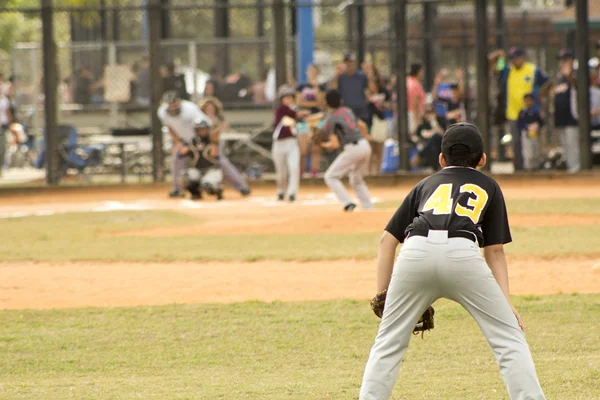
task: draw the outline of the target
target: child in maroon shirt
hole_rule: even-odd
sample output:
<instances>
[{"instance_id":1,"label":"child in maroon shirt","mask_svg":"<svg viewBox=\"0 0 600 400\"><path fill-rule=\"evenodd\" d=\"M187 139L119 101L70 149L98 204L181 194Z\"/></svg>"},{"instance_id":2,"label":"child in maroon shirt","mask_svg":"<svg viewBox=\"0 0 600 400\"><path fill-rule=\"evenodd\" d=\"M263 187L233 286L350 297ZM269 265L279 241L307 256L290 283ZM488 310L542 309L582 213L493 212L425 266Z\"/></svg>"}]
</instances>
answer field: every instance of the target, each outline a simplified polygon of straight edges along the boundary
<instances>
[{"instance_id":1,"label":"child in maroon shirt","mask_svg":"<svg viewBox=\"0 0 600 400\"><path fill-rule=\"evenodd\" d=\"M277 188L278 192L278 200L283 200L286 194L291 202L295 201L297 192L299 187L300 173L300 151L296 134L296 121L307 116L310 112L306 110L296 111L294 108L295 97L296 93L295 89L287 86L283 86L279 89L278 96L280 104L275 111L272 154L275 167Z\"/></svg>"}]
</instances>

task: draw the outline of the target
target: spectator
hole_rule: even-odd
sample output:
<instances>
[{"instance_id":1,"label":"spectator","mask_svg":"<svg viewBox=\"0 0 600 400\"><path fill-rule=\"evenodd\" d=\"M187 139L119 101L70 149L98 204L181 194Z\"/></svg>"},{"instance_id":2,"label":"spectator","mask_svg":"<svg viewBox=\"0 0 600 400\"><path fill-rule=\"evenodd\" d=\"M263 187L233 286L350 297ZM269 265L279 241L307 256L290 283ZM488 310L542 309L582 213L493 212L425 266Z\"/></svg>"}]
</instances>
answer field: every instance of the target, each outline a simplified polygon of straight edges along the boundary
<instances>
[{"instance_id":1,"label":"spectator","mask_svg":"<svg viewBox=\"0 0 600 400\"><path fill-rule=\"evenodd\" d=\"M423 77L423 72L421 64L411 64L409 75L406 80L407 97L408 117L409 132L413 133L416 131L418 124L422 117L424 112L425 98L425 93L421 81Z\"/></svg>"},{"instance_id":2,"label":"spectator","mask_svg":"<svg viewBox=\"0 0 600 400\"><path fill-rule=\"evenodd\" d=\"M217 98L218 100L221 96L221 87L223 83L223 77L221 72L214 66L210 71L210 77L206 83L204 91L204 96Z\"/></svg>"},{"instance_id":3,"label":"spectator","mask_svg":"<svg viewBox=\"0 0 600 400\"><path fill-rule=\"evenodd\" d=\"M576 172L580 170L580 163L579 134L578 123L572 105L572 97L576 83L574 73L574 57L572 52L568 49L563 49L558 53L559 63L559 72L554 89L554 119L555 133L559 140L565 152L567 168L568 172Z\"/></svg>"},{"instance_id":4,"label":"spectator","mask_svg":"<svg viewBox=\"0 0 600 400\"><path fill-rule=\"evenodd\" d=\"M441 152L441 144L444 131L439 123L435 108L431 103L424 106L424 113L421 121L416 129L413 137L413 141L416 145L417 153L410 159L410 166L413 168L431 168L435 170L440 169L438 157Z\"/></svg>"},{"instance_id":5,"label":"spectator","mask_svg":"<svg viewBox=\"0 0 600 400\"><path fill-rule=\"evenodd\" d=\"M4 168L5 164L5 160L7 141L7 132L9 127L10 121L10 102L8 98L4 93L0 93L0 177L2 176L2 172Z\"/></svg>"},{"instance_id":6,"label":"spectator","mask_svg":"<svg viewBox=\"0 0 600 400\"><path fill-rule=\"evenodd\" d=\"M0 73L0 95L4 95L5 92L5 88L4 77L3 73Z\"/></svg>"},{"instance_id":7,"label":"spectator","mask_svg":"<svg viewBox=\"0 0 600 400\"><path fill-rule=\"evenodd\" d=\"M73 99L74 103L79 104L86 105L91 103L93 87L94 78L91 72L87 66L82 66L79 70L75 79L74 86L73 91L74 89Z\"/></svg>"},{"instance_id":8,"label":"spectator","mask_svg":"<svg viewBox=\"0 0 600 400\"><path fill-rule=\"evenodd\" d=\"M456 69L455 74L456 82L451 81L449 72L446 68L442 68L435 79L432 93L436 107L436 111L441 122L444 127L453 123L451 122L446 122L447 102L451 101L455 102L459 101L464 103L465 94L465 90L463 74L461 69ZM454 93L454 87L458 88L458 94Z\"/></svg>"},{"instance_id":9,"label":"spectator","mask_svg":"<svg viewBox=\"0 0 600 400\"><path fill-rule=\"evenodd\" d=\"M450 125L461 122L466 122L466 113L464 103L461 98L461 93L459 84L455 83L450 84L449 98L440 99L438 103L441 104L444 110L444 116L441 120L442 127L445 128Z\"/></svg>"},{"instance_id":10,"label":"spectator","mask_svg":"<svg viewBox=\"0 0 600 400\"><path fill-rule=\"evenodd\" d=\"M373 75L368 76L363 72L357 69L356 58L349 53L344 56L343 63L336 66L335 73L333 78L328 85L329 88L334 88L338 89L342 97L344 106L350 108L357 117L367 124L370 130L372 123L372 117L369 108L367 99L371 94L375 94L377 90Z\"/></svg>"},{"instance_id":11,"label":"spectator","mask_svg":"<svg viewBox=\"0 0 600 400\"><path fill-rule=\"evenodd\" d=\"M149 61L148 57L144 57L139 65L139 69L136 74L135 83L136 81L135 88L136 87L134 100L137 105L144 107L148 107L150 104L151 93Z\"/></svg>"},{"instance_id":12,"label":"spectator","mask_svg":"<svg viewBox=\"0 0 600 400\"><path fill-rule=\"evenodd\" d=\"M224 116L222 103L216 97L205 97L199 104L200 110L212 121L212 130L211 134L213 143L218 143L219 162L223 173L223 179L235 190L240 192L244 196L250 195L250 191L241 173L231 162L226 156L224 152L224 141L220 139L221 134L231 129Z\"/></svg>"},{"instance_id":13,"label":"spectator","mask_svg":"<svg viewBox=\"0 0 600 400\"><path fill-rule=\"evenodd\" d=\"M319 114L324 107L324 97L325 85L320 85L318 81L319 70L316 65L312 64L308 66L306 73L307 77L307 81L297 86L296 91L296 103L298 107L309 110L311 114ZM298 139L300 150L300 169L302 173L306 172L306 168L307 156L310 149L311 160L310 173L314 178L320 170L321 150L320 146L311 146L309 139L309 130L307 122L299 122L296 126L298 133Z\"/></svg>"},{"instance_id":14,"label":"spectator","mask_svg":"<svg viewBox=\"0 0 600 400\"><path fill-rule=\"evenodd\" d=\"M595 130L600 129L600 88L598 84L599 75L600 60L596 57L589 60L588 65L590 72L590 98L591 120L592 129Z\"/></svg>"},{"instance_id":15,"label":"spectator","mask_svg":"<svg viewBox=\"0 0 600 400\"><path fill-rule=\"evenodd\" d=\"M539 136L540 130L543 125L543 120L539 110L535 108L536 103L534 95L530 93L524 96L525 107L520 113L518 119L518 125L521 136L523 150L524 168L529 171L536 169L539 165L540 159L540 151Z\"/></svg>"},{"instance_id":16,"label":"spectator","mask_svg":"<svg viewBox=\"0 0 600 400\"><path fill-rule=\"evenodd\" d=\"M369 105L369 110L372 116L372 124L370 133L372 141L370 141L371 151L371 155L369 163L369 174L374 175L380 173L383 154L384 141L390 136L388 119L393 117L393 112L391 112L391 95L387 88L386 82L381 75L378 69L369 62L364 62L362 65L363 71L371 78L374 83L374 91L368 99Z\"/></svg>"},{"instance_id":17,"label":"spectator","mask_svg":"<svg viewBox=\"0 0 600 400\"><path fill-rule=\"evenodd\" d=\"M506 65L502 71L500 71L499 80L500 84L504 86L504 93L506 93L506 119L508 123L508 127L512 137L513 163L515 171L523 170L524 160L521 139L521 134L518 127L518 117L520 112L524 107L524 96L529 93L532 93L536 101L535 108L539 109L538 98L542 95L551 87L548 78L533 64L525 61L525 53L521 48L513 47L509 51L510 65ZM489 55L488 58L490 65L495 67L498 59L506 55L503 50L496 50Z\"/></svg>"},{"instance_id":18,"label":"spectator","mask_svg":"<svg viewBox=\"0 0 600 400\"><path fill-rule=\"evenodd\" d=\"M176 67L175 63L171 62L166 67L166 74L163 79L163 93L171 91L175 91L178 95L180 99L185 100L189 100L190 96L187 90L184 75L177 73Z\"/></svg>"}]
</instances>

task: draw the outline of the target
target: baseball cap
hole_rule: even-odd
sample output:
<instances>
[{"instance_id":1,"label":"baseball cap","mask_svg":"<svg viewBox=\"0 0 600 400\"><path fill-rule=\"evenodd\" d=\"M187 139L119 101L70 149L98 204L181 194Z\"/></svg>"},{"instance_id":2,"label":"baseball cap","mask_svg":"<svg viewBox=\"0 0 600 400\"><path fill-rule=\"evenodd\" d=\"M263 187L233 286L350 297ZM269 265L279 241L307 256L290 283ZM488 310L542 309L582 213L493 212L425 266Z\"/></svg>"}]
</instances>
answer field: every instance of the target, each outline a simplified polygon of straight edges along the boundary
<instances>
[{"instance_id":1,"label":"baseball cap","mask_svg":"<svg viewBox=\"0 0 600 400\"><path fill-rule=\"evenodd\" d=\"M523 49L519 47L511 47L509 51L509 58L515 58L520 57L525 55L525 53Z\"/></svg>"},{"instance_id":2,"label":"baseball cap","mask_svg":"<svg viewBox=\"0 0 600 400\"><path fill-rule=\"evenodd\" d=\"M352 61L356 61L354 54L350 53L346 53L343 58L344 63L345 62Z\"/></svg>"},{"instance_id":3,"label":"baseball cap","mask_svg":"<svg viewBox=\"0 0 600 400\"><path fill-rule=\"evenodd\" d=\"M567 48L562 48L557 54L557 59L562 60L570 59L574 59L574 55L572 51L571 50Z\"/></svg>"},{"instance_id":4,"label":"baseball cap","mask_svg":"<svg viewBox=\"0 0 600 400\"><path fill-rule=\"evenodd\" d=\"M478 129L475 125L467 123L458 123L452 125L447 129L442 138L442 153L446 155L463 156L474 154L479 154L483 153L483 139Z\"/></svg>"}]
</instances>

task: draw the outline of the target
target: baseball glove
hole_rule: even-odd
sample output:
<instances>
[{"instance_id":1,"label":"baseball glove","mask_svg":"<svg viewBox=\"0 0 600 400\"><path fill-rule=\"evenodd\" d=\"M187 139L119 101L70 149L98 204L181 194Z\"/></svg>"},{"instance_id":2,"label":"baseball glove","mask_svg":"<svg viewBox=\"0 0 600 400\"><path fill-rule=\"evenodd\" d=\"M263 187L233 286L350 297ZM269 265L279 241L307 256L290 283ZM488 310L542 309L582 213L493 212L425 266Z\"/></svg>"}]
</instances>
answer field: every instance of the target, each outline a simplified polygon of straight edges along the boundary
<instances>
[{"instance_id":1,"label":"baseball glove","mask_svg":"<svg viewBox=\"0 0 600 400\"><path fill-rule=\"evenodd\" d=\"M434 308L431 306L429 306L422 315L419 319L417 324L413 330L413 334L417 334L421 331L422 337L425 330L430 330L434 328ZM376 295L370 302L372 309L376 316L382 318L383 313L384 309L387 292L387 290L384 290Z\"/></svg>"},{"instance_id":2,"label":"baseball glove","mask_svg":"<svg viewBox=\"0 0 600 400\"><path fill-rule=\"evenodd\" d=\"M321 143L327 140L322 129L318 128L317 126L313 126L312 128L311 126L311 138L312 144L318 147L320 147Z\"/></svg>"}]
</instances>

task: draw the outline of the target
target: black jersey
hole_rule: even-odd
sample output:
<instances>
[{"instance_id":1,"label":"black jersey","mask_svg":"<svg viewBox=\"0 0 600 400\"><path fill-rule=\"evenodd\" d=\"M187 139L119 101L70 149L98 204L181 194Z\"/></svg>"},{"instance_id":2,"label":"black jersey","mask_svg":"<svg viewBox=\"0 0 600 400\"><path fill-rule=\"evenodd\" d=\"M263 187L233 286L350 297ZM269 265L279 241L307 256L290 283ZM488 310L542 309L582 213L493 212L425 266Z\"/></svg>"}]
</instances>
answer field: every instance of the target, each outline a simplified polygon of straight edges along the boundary
<instances>
[{"instance_id":1,"label":"black jersey","mask_svg":"<svg viewBox=\"0 0 600 400\"><path fill-rule=\"evenodd\" d=\"M499 186L493 179L480 172L470 168L454 167L449 167L421 181L407 196L388 224L385 230L402 242L411 230L429 230L470 231L477 235L478 241L481 247L499 244L505 244L512 241L508 221L506 207L503 195Z\"/></svg>"}]
</instances>

